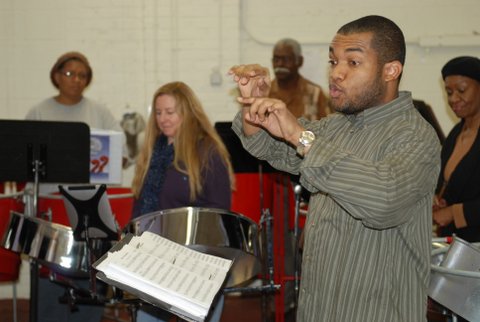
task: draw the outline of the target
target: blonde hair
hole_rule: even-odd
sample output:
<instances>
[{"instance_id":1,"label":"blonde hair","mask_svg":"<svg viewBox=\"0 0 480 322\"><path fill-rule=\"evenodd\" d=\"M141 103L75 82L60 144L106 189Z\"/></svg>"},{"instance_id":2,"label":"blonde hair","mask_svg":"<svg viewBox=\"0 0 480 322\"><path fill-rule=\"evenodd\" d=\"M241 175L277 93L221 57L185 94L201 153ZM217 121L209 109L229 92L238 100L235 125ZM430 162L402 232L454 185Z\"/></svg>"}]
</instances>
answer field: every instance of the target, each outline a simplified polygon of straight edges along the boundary
<instances>
[{"instance_id":1,"label":"blonde hair","mask_svg":"<svg viewBox=\"0 0 480 322\"><path fill-rule=\"evenodd\" d=\"M156 140L161 134L156 122L154 108L156 99L162 95L171 95L175 100L176 110L182 120L173 142L175 153L173 164L177 170L188 175L189 179L190 197L192 201L202 192L203 180L201 173L206 170L209 164L208 160L211 154L215 152L219 154L228 171L231 186L234 190L234 176L229 154L221 139L207 117L199 100L190 87L182 82L171 82L160 87L154 94L152 105L152 111L148 119L144 144L138 156L135 172L132 184L132 190L135 197L139 198L148 169ZM202 153L198 153L200 145Z\"/></svg>"}]
</instances>

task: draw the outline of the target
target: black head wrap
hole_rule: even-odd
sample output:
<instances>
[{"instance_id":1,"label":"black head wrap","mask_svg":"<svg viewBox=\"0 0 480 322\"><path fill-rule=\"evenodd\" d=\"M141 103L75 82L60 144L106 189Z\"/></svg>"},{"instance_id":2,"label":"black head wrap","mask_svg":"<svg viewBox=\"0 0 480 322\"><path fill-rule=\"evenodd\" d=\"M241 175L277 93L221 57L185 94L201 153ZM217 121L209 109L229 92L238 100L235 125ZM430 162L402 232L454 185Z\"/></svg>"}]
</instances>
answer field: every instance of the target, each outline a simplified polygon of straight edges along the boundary
<instances>
[{"instance_id":1,"label":"black head wrap","mask_svg":"<svg viewBox=\"0 0 480 322\"><path fill-rule=\"evenodd\" d=\"M445 64L441 71L444 81L447 76L456 75L465 76L480 82L480 59L476 57L466 56L461 56L452 59Z\"/></svg>"}]
</instances>

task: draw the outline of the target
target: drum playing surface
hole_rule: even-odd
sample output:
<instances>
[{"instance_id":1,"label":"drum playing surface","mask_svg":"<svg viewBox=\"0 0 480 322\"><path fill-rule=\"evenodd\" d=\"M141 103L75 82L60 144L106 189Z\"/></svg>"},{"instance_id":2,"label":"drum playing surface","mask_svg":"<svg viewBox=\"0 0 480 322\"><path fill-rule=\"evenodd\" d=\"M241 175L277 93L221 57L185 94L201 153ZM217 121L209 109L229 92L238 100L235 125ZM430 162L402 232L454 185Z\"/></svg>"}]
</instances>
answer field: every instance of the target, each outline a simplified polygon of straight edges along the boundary
<instances>
[{"instance_id":1,"label":"drum playing surface","mask_svg":"<svg viewBox=\"0 0 480 322\"><path fill-rule=\"evenodd\" d=\"M185 207L156 212L144 215L133 220L125 227L125 231L138 235L145 231L153 232L171 240L202 252L235 260L226 287L238 285L252 278L261 271L261 265L259 243L258 226L250 219L240 214L217 209Z\"/></svg>"}]
</instances>

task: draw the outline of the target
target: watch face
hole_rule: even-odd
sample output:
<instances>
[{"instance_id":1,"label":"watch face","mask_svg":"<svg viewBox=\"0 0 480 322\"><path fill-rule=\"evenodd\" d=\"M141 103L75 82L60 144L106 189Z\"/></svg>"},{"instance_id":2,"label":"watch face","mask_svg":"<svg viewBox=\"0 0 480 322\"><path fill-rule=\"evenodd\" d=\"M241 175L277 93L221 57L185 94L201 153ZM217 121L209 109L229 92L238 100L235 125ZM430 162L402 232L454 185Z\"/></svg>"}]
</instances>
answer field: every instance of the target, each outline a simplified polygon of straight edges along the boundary
<instances>
[{"instance_id":1,"label":"watch face","mask_svg":"<svg viewBox=\"0 0 480 322\"><path fill-rule=\"evenodd\" d=\"M300 138L299 140L302 145L307 146L311 144L315 139L315 135L313 132L309 131L303 131L301 134Z\"/></svg>"}]
</instances>

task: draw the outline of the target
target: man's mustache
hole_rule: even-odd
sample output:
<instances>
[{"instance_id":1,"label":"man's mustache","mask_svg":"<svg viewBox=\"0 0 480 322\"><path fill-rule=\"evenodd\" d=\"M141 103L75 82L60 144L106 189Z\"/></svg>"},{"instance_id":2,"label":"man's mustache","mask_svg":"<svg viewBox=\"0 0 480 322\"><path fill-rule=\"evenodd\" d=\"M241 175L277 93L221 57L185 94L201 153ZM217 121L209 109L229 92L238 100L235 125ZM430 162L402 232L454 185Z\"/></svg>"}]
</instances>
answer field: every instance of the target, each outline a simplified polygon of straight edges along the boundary
<instances>
[{"instance_id":1,"label":"man's mustache","mask_svg":"<svg viewBox=\"0 0 480 322\"><path fill-rule=\"evenodd\" d=\"M290 70L288 68L282 67L276 67L275 69L274 67L274 72L277 73L290 73Z\"/></svg>"}]
</instances>

